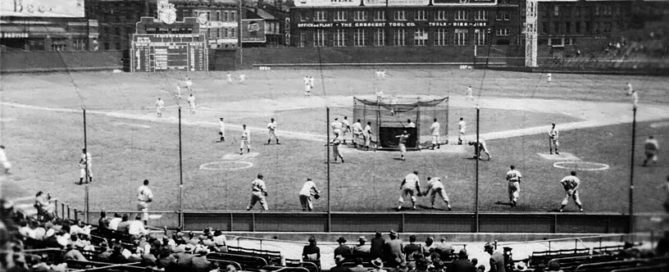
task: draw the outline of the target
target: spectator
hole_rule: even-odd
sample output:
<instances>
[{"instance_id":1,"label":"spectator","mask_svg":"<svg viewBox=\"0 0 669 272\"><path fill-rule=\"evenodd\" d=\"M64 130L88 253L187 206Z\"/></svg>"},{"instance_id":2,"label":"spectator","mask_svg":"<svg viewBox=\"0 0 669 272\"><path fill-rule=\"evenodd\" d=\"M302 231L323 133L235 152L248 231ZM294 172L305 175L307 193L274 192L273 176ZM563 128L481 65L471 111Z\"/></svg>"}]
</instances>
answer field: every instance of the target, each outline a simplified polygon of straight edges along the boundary
<instances>
[{"instance_id":1,"label":"spectator","mask_svg":"<svg viewBox=\"0 0 669 272\"><path fill-rule=\"evenodd\" d=\"M560 265L557 261L551 260L548 264L548 269L545 271L556 272L561 272L564 271L560 269Z\"/></svg>"},{"instance_id":2,"label":"spectator","mask_svg":"<svg viewBox=\"0 0 669 272\"><path fill-rule=\"evenodd\" d=\"M656 248L656 255L659 256L669 256L669 231L665 231L664 233L664 237L658 241Z\"/></svg>"},{"instance_id":3,"label":"spectator","mask_svg":"<svg viewBox=\"0 0 669 272\"><path fill-rule=\"evenodd\" d=\"M303 261L309 262L313 262L317 265L320 266L320 257L321 259L320 249L317 245L316 237L312 236L308 239L308 245L304 246L302 254L302 257Z\"/></svg>"},{"instance_id":4,"label":"spectator","mask_svg":"<svg viewBox=\"0 0 669 272\"><path fill-rule=\"evenodd\" d=\"M422 252L423 250L424 255L427 255L433 251L434 251L434 238L432 237L427 237L425 243L422 247L423 247Z\"/></svg>"},{"instance_id":5,"label":"spectator","mask_svg":"<svg viewBox=\"0 0 669 272\"><path fill-rule=\"evenodd\" d=\"M401 239L399 239L398 235L395 231L391 230L389 234L390 240L386 244L386 261L389 267L397 267L400 263L404 262L404 253Z\"/></svg>"},{"instance_id":6,"label":"spectator","mask_svg":"<svg viewBox=\"0 0 669 272\"><path fill-rule=\"evenodd\" d=\"M157 267L165 270L166 271L176 271L176 265L177 261L175 257L171 253L169 249L165 247L159 251L159 254L157 262Z\"/></svg>"},{"instance_id":7,"label":"spectator","mask_svg":"<svg viewBox=\"0 0 669 272\"><path fill-rule=\"evenodd\" d=\"M477 272L484 272L485 270L485 266L483 265L479 265L477 268Z\"/></svg>"},{"instance_id":8,"label":"spectator","mask_svg":"<svg viewBox=\"0 0 669 272\"><path fill-rule=\"evenodd\" d=\"M207 272L212 269L211 268L211 264L212 263L207 260L206 256L208 252L206 250L202 250L198 251L196 256L193 257L191 261L192 263L192 270L190 271L197 272ZM141 216L140 219L141 221Z\"/></svg>"},{"instance_id":9,"label":"spectator","mask_svg":"<svg viewBox=\"0 0 669 272\"><path fill-rule=\"evenodd\" d=\"M108 228L108 229L116 231L118 229L118 225L122 222L122 218L120 214L116 213L115 213L113 217L114 218L109 219Z\"/></svg>"},{"instance_id":10,"label":"spectator","mask_svg":"<svg viewBox=\"0 0 669 272\"><path fill-rule=\"evenodd\" d=\"M405 258L407 262L411 262L415 261L414 255L423 255L423 248L420 244L416 244L416 236L412 234L409 238L409 244L405 246L404 247L404 251L406 255Z\"/></svg>"},{"instance_id":11,"label":"spectator","mask_svg":"<svg viewBox=\"0 0 669 272\"><path fill-rule=\"evenodd\" d=\"M126 263L128 262L128 258L124 254L123 252L124 250L122 246L118 244L117 244L113 246L113 251L109 258L109 261L113 263Z\"/></svg>"},{"instance_id":12,"label":"spectator","mask_svg":"<svg viewBox=\"0 0 669 272\"><path fill-rule=\"evenodd\" d=\"M366 239L364 236L360 236L358 240L359 244L357 245L353 248L353 257L370 258L370 253L371 249L370 245L366 245Z\"/></svg>"},{"instance_id":13,"label":"spectator","mask_svg":"<svg viewBox=\"0 0 669 272\"><path fill-rule=\"evenodd\" d=\"M121 221L118 225L116 230L123 233L128 233L130 222L127 220L129 220L129 216L128 214L124 214Z\"/></svg>"},{"instance_id":14,"label":"spectator","mask_svg":"<svg viewBox=\"0 0 669 272\"><path fill-rule=\"evenodd\" d=\"M385 245L385 240L380 232L375 232L375 237L371 240L370 251L370 256L372 259L379 258L384 256L384 252L383 252Z\"/></svg>"},{"instance_id":15,"label":"spectator","mask_svg":"<svg viewBox=\"0 0 669 272\"><path fill-rule=\"evenodd\" d=\"M149 231L145 229L145 226L140 215L137 215L133 221L129 221L128 229L128 233L131 235L138 236L145 235L149 234Z\"/></svg>"},{"instance_id":16,"label":"spectator","mask_svg":"<svg viewBox=\"0 0 669 272\"><path fill-rule=\"evenodd\" d=\"M477 267L478 263L478 259L476 258L472 258L471 261L473 266L476 267Z\"/></svg>"},{"instance_id":17,"label":"spectator","mask_svg":"<svg viewBox=\"0 0 669 272\"><path fill-rule=\"evenodd\" d=\"M505 272L505 268L504 255L501 251L497 250L494 250L494 246L490 243L486 243L484 246L484 251L491 255L490 260L490 272Z\"/></svg>"},{"instance_id":18,"label":"spectator","mask_svg":"<svg viewBox=\"0 0 669 272\"><path fill-rule=\"evenodd\" d=\"M335 257L335 264L336 266L331 268L330 271L331 272L347 272L350 270L347 268L343 267L343 263L345 259L343 256L338 255L336 256Z\"/></svg>"},{"instance_id":19,"label":"spectator","mask_svg":"<svg viewBox=\"0 0 669 272\"><path fill-rule=\"evenodd\" d=\"M434 247L434 252L438 253L440 256L441 260L447 261L451 261L451 255L454 253L454 249L448 244L446 242L444 238L440 238L440 243L435 244Z\"/></svg>"},{"instance_id":20,"label":"spectator","mask_svg":"<svg viewBox=\"0 0 669 272\"><path fill-rule=\"evenodd\" d=\"M26 272L30 271L27 266L25 258L23 254L14 254L13 259L14 265L13 267L8 269L7 272Z\"/></svg>"},{"instance_id":21,"label":"spectator","mask_svg":"<svg viewBox=\"0 0 669 272\"><path fill-rule=\"evenodd\" d=\"M214 243L214 247L220 252L227 252L227 239L225 235L219 230L215 230L213 234L213 238L212 239Z\"/></svg>"},{"instance_id":22,"label":"spectator","mask_svg":"<svg viewBox=\"0 0 669 272\"><path fill-rule=\"evenodd\" d=\"M232 264L228 264L226 267L226 272L237 272L237 268Z\"/></svg>"},{"instance_id":23,"label":"spectator","mask_svg":"<svg viewBox=\"0 0 669 272\"><path fill-rule=\"evenodd\" d=\"M109 218L104 210L101 210L100 215L100 217L98 221L98 227L107 229L109 225L109 220L110 222L111 218Z\"/></svg>"},{"instance_id":24,"label":"spectator","mask_svg":"<svg viewBox=\"0 0 669 272\"><path fill-rule=\"evenodd\" d=\"M374 268L372 271L377 272L388 272L384 269L383 268L383 261L379 258L372 260L371 262Z\"/></svg>"},{"instance_id":25,"label":"spectator","mask_svg":"<svg viewBox=\"0 0 669 272\"><path fill-rule=\"evenodd\" d=\"M349 269L350 272L368 272L368 269L363 266L363 259L359 257L356 257L355 260L355 266L350 268Z\"/></svg>"},{"instance_id":26,"label":"spectator","mask_svg":"<svg viewBox=\"0 0 669 272\"><path fill-rule=\"evenodd\" d=\"M87 260L79 250L75 248L72 244L69 244L66 249L67 251L64 256L64 260L68 260L81 261L85 262ZM72 236L75 237L77 236Z\"/></svg>"},{"instance_id":27,"label":"spectator","mask_svg":"<svg viewBox=\"0 0 669 272\"><path fill-rule=\"evenodd\" d=\"M352 251L350 247L344 244L348 241L343 237L339 237L337 240L337 241L339 245L334 251L334 254L335 256L340 255L344 257L345 258L350 258L351 256Z\"/></svg>"},{"instance_id":28,"label":"spectator","mask_svg":"<svg viewBox=\"0 0 669 272\"><path fill-rule=\"evenodd\" d=\"M458 259L454 261L453 262L451 268L452 266L452 272L476 272L476 268L474 264L469 260L468 261L468 256L466 251L465 249L461 249L458 254Z\"/></svg>"}]
</instances>

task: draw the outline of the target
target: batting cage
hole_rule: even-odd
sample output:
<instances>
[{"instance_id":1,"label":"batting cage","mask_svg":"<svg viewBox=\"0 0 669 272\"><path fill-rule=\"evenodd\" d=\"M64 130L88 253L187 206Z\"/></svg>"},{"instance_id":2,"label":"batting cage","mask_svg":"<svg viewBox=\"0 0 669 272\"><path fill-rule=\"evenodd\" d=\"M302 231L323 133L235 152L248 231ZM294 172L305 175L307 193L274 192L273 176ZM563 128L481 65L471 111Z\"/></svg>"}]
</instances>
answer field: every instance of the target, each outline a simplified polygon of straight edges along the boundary
<instances>
[{"instance_id":1,"label":"batting cage","mask_svg":"<svg viewBox=\"0 0 669 272\"><path fill-rule=\"evenodd\" d=\"M431 129L435 117L440 125L440 144L447 144L448 128L448 122L449 98L432 96L395 96L383 97L354 97L353 110L353 120L360 119L362 124L370 122L373 131L377 132L376 143L377 149L398 149L398 136L406 130L409 135L406 145L407 149L416 150L421 148L430 147L432 142Z\"/></svg>"}]
</instances>

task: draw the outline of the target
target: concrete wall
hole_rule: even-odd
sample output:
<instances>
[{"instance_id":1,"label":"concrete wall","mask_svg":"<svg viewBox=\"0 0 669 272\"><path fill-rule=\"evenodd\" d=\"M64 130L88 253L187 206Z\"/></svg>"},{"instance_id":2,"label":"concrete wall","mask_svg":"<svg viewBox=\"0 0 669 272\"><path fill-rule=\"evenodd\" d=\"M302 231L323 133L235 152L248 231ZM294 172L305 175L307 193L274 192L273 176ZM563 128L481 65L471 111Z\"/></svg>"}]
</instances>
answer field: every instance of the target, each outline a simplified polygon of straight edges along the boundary
<instances>
[{"instance_id":1,"label":"concrete wall","mask_svg":"<svg viewBox=\"0 0 669 272\"><path fill-rule=\"evenodd\" d=\"M96 52L78 51L64 52L54 51L11 51L0 53L0 72L40 72L102 70L123 69L123 51L117 51Z\"/></svg>"}]
</instances>

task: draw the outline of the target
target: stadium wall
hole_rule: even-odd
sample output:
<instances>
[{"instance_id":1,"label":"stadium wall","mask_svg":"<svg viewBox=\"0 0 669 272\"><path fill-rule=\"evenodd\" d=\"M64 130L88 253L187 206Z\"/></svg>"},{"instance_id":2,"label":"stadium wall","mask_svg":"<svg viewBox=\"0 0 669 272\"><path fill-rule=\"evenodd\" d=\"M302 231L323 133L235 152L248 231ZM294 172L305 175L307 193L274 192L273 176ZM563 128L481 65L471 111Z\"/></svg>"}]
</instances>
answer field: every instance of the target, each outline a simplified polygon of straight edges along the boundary
<instances>
[{"instance_id":1,"label":"stadium wall","mask_svg":"<svg viewBox=\"0 0 669 272\"><path fill-rule=\"evenodd\" d=\"M123 69L123 51L88 52L84 51L69 52L55 51L10 51L0 54L0 73L23 72L54 72L77 71L104 70Z\"/></svg>"}]
</instances>

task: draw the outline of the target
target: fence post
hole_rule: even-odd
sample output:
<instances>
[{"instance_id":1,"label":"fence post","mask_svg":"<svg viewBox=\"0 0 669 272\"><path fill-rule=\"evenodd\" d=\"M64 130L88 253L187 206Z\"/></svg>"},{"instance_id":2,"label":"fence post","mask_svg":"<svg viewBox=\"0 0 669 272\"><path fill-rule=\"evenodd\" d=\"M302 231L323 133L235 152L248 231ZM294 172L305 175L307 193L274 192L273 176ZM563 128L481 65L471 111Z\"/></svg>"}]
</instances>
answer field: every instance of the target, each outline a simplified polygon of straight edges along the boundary
<instances>
[{"instance_id":1,"label":"fence post","mask_svg":"<svg viewBox=\"0 0 669 272\"><path fill-rule=\"evenodd\" d=\"M56 200L58 199L54 200L54 213L56 216L57 218L58 212L58 200Z\"/></svg>"},{"instance_id":2,"label":"fence post","mask_svg":"<svg viewBox=\"0 0 669 272\"><path fill-rule=\"evenodd\" d=\"M78 212L76 208L74 210L74 219L75 221L78 220Z\"/></svg>"},{"instance_id":3,"label":"fence post","mask_svg":"<svg viewBox=\"0 0 669 272\"><path fill-rule=\"evenodd\" d=\"M63 203L61 203L61 218L64 218L65 216L65 204Z\"/></svg>"},{"instance_id":4,"label":"fence post","mask_svg":"<svg viewBox=\"0 0 669 272\"><path fill-rule=\"evenodd\" d=\"M70 214L70 208L68 204L67 207L67 219L69 220L71 215Z\"/></svg>"}]
</instances>

